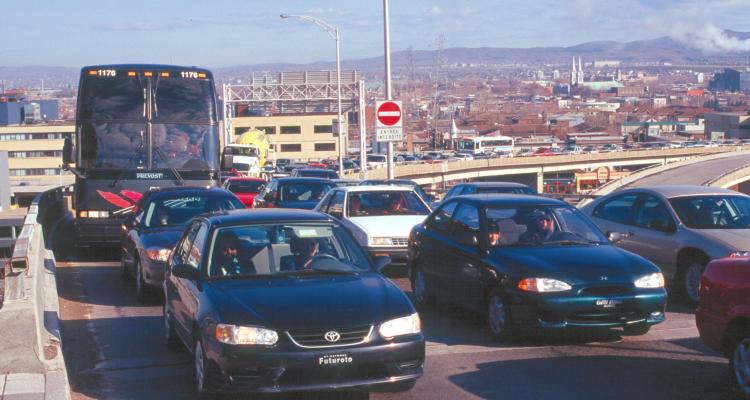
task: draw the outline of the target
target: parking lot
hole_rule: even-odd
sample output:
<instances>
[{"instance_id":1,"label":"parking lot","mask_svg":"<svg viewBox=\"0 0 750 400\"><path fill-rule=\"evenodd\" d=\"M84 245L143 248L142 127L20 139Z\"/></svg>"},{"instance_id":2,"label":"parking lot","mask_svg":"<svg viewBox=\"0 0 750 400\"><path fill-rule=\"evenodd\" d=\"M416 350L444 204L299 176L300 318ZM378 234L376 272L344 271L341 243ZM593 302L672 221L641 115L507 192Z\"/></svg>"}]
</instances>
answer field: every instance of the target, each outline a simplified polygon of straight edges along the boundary
<instances>
[{"instance_id":1,"label":"parking lot","mask_svg":"<svg viewBox=\"0 0 750 400\"><path fill-rule=\"evenodd\" d=\"M564 335L525 335L510 343L501 344L490 341L481 319L457 309L441 307L421 311L423 327L428 342L425 374L411 391L403 393L371 393L370 399L488 399L502 398L525 399L551 398L664 399L732 399L735 395L731 392L726 360L703 345L698 337L692 310L681 306L669 306L666 323L655 326L645 337L622 337L618 331L590 332L569 332ZM133 287L120 279L119 262L60 262L58 272L63 340L74 399L192 399L190 358L186 351L169 351L163 343L161 304L141 305L135 299ZM321 393L312 395L291 394L263 398L369 398L359 393ZM408 280L401 269L391 268L385 273L403 289L408 291Z\"/></svg>"}]
</instances>

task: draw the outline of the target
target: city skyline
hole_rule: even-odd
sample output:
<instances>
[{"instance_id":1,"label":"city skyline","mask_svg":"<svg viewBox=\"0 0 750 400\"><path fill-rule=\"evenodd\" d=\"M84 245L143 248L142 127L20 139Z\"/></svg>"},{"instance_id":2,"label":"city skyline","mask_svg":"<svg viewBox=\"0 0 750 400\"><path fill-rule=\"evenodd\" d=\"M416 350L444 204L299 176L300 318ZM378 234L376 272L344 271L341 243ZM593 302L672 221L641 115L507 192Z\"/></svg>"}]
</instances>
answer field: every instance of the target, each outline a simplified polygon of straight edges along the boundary
<instances>
[{"instance_id":1,"label":"city skyline","mask_svg":"<svg viewBox=\"0 0 750 400\"><path fill-rule=\"evenodd\" d=\"M47 4L34 10L19 1L5 5L5 22L0 28L0 34L7 38L0 48L0 64L7 66L39 65L76 67L87 64L127 62L146 62L201 65L211 67L272 63L303 64L333 60L333 42L321 29L301 21L285 21L278 18L280 13L296 13L316 16L341 27L342 59L374 57L382 54L382 1L355 4L338 0L322 0L314 3L286 0L249 5L242 0L218 0L208 4L194 0L151 3L144 0L135 0L128 3L79 1ZM431 50L437 48L436 37L443 35L446 47L504 47L569 46L591 41L610 40L622 42L666 36L707 52L750 50L750 39L727 37L722 30L750 31L750 24L742 18L746 1L728 0L713 2L708 9L704 3L695 0L675 1L622 0L606 4L590 0L577 0L563 6L550 0L541 0L531 4L516 0L507 1L502 4L488 0L448 2L433 1L391 2L392 50L397 51L412 47L419 50Z\"/></svg>"}]
</instances>

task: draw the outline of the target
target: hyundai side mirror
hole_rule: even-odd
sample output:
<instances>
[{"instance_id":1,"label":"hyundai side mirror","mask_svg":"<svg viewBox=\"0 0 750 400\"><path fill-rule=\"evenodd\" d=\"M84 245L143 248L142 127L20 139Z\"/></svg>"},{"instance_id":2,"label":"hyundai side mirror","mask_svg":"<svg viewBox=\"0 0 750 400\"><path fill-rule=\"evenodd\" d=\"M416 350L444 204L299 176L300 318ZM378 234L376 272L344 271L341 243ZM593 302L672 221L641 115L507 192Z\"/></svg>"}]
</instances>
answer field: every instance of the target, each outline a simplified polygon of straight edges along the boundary
<instances>
[{"instance_id":1,"label":"hyundai side mirror","mask_svg":"<svg viewBox=\"0 0 750 400\"><path fill-rule=\"evenodd\" d=\"M171 271L172 275L178 278L186 279L195 280L199 277L198 271L192 266L188 264L177 264L171 267Z\"/></svg>"},{"instance_id":2,"label":"hyundai side mirror","mask_svg":"<svg viewBox=\"0 0 750 400\"><path fill-rule=\"evenodd\" d=\"M391 260L390 256L384 255L386 256L376 256L374 260L375 262L376 269L379 273L382 269L391 264L392 260Z\"/></svg>"}]
</instances>

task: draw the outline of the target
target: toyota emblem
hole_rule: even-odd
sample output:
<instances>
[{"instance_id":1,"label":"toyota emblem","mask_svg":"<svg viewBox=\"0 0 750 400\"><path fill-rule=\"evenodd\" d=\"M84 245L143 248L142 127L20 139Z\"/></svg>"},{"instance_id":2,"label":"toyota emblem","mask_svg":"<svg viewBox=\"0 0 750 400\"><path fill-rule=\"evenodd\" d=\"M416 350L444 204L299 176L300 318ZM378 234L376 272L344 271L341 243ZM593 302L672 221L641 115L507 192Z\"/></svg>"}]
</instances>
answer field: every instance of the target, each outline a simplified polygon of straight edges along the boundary
<instances>
[{"instance_id":1,"label":"toyota emblem","mask_svg":"<svg viewBox=\"0 0 750 400\"><path fill-rule=\"evenodd\" d=\"M325 340L331 343L334 343L340 340L341 335L336 331L329 331L324 334L324 336Z\"/></svg>"}]
</instances>

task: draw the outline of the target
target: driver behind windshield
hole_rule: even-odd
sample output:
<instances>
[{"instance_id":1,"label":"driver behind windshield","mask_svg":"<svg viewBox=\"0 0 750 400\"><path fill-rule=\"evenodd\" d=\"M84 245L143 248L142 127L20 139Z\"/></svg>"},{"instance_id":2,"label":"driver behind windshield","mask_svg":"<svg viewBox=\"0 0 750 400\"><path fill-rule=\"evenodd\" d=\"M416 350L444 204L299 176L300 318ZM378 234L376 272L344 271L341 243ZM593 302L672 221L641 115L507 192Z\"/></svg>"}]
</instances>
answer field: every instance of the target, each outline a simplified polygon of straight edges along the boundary
<instances>
[{"instance_id":1,"label":"driver behind windshield","mask_svg":"<svg viewBox=\"0 0 750 400\"><path fill-rule=\"evenodd\" d=\"M548 212L541 210L535 210L522 217L522 222L527 226L527 231L520 237L520 241L524 242L541 243L549 241L555 232L555 225L553 217Z\"/></svg>"},{"instance_id":2,"label":"driver behind windshield","mask_svg":"<svg viewBox=\"0 0 750 400\"><path fill-rule=\"evenodd\" d=\"M291 271L309 269L313 259L318 254L319 246L319 242L313 238L300 238L296 236L292 236L290 243L290 250L292 255L283 256L280 260L280 271Z\"/></svg>"}]
</instances>

